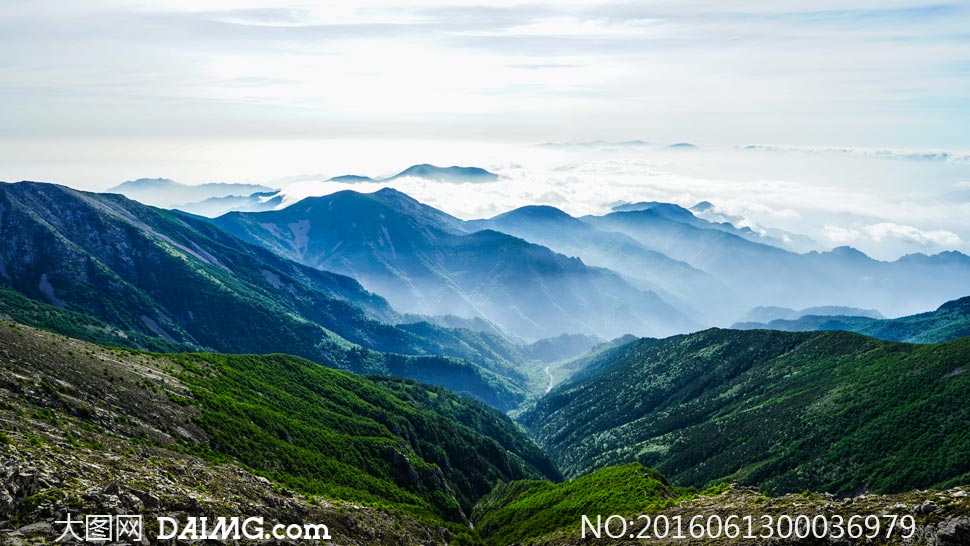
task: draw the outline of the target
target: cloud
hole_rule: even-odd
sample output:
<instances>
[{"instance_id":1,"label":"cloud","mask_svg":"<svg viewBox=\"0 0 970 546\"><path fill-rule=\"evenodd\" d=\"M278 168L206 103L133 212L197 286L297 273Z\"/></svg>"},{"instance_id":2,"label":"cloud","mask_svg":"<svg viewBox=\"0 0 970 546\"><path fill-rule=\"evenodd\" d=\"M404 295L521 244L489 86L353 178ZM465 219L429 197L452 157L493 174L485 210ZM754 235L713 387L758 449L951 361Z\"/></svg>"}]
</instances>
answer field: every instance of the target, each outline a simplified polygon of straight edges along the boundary
<instances>
[{"instance_id":1,"label":"cloud","mask_svg":"<svg viewBox=\"0 0 970 546\"><path fill-rule=\"evenodd\" d=\"M959 162L970 163L970 154L960 151L949 151L941 150L935 151L895 149L861 148L833 147L811 147L764 145L747 145L741 148L748 151L779 152L794 152L810 154L822 154L852 156L871 158L916 161L947 162Z\"/></svg>"},{"instance_id":2,"label":"cloud","mask_svg":"<svg viewBox=\"0 0 970 546\"><path fill-rule=\"evenodd\" d=\"M926 247L955 247L964 243L958 235L948 230L921 230L916 227L888 222L884 222L863 227L863 231L875 241L880 242L892 238L907 242L911 242Z\"/></svg>"},{"instance_id":3,"label":"cloud","mask_svg":"<svg viewBox=\"0 0 970 546\"><path fill-rule=\"evenodd\" d=\"M825 225L823 228L823 235L830 241L837 245L846 245L859 239L861 233L857 230L834 225Z\"/></svg>"},{"instance_id":4,"label":"cloud","mask_svg":"<svg viewBox=\"0 0 970 546\"><path fill-rule=\"evenodd\" d=\"M951 231L942 229L932 230L924 230L913 226L891 222L881 222L879 223L850 228L834 225L825 225L823 231L824 236L830 241L838 245L858 244L868 239L877 243L885 243L896 241L909 244L928 249L949 249L962 247L964 243L960 236Z\"/></svg>"}]
</instances>

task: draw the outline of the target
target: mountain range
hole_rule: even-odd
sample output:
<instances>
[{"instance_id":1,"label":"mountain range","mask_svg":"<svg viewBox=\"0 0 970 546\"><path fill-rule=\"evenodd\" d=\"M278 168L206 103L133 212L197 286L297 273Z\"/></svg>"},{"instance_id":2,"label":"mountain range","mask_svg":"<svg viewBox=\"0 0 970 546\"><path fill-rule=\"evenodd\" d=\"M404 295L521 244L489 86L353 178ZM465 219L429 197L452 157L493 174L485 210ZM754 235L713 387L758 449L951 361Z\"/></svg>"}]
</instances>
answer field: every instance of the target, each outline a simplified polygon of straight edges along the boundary
<instances>
[{"instance_id":1,"label":"mountain range","mask_svg":"<svg viewBox=\"0 0 970 546\"><path fill-rule=\"evenodd\" d=\"M970 296L942 304L936 311L891 319L882 319L870 316L832 313L828 314L817 313L808 310L794 318L787 319L783 318L771 320L767 323L749 322L736 323L733 328L746 330L763 329L790 331L842 330L851 331L884 340L917 343L935 343L970 336Z\"/></svg>"},{"instance_id":2,"label":"mountain range","mask_svg":"<svg viewBox=\"0 0 970 546\"><path fill-rule=\"evenodd\" d=\"M472 392L500 407L511 407L524 397L526 377L499 354L509 342L497 335L428 325L392 326L400 315L382 298L363 289L355 279L301 265L244 242L195 217L146 206L114 194L89 194L53 184L23 183L0 185L0 281L6 289L48 306L88 316L126 336L158 338L172 344L233 353L289 353L334 367L372 373L393 373L443 384L455 390ZM19 303L9 303L7 308L35 316L51 313ZM48 323L69 324L64 315ZM92 325L86 330L105 332ZM385 352L421 357L400 357Z\"/></svg>"},{"instance_id":3,"label":"mountain range","mask_svg":"<svg viewBox=\"0 0 970 546\"><path fill-rule=\"evenodd\" d=\"M772 494L807 490L824 491L845 495L866 491L889 493L929 487L947 487L970 480L970 403L965 395L970 389L966 365L970 358L970 337L938 344L918 345L881 341L846 332L797 332L713 330L663 339L642 339L604 352L570 380L555 387L516 418L551 455L566 476L579 476L604 466L636 461L658 470L679 485L706 486L726 481L755 486Z\"/></svg>"},{"instance_id":4,"label":"mountain range","mask_svg":"<svg viewBox=\"0 0 970 546\"><path fill-rule=\"evenodd\" d=\"M609 214L577 218L549 206L525 206L488 219L464 221L400 195L391 197L388 189L369 198L409 231L388 231L397 242L371 226L380 224L375 205L342 193L314 199L277 210L284 202L279 192L217 198L183 208L209 217L234 206L249 213L226 214L213 222L224 230L302 263L352 276L405 313L483 317L523 338L553 337L565 332L612 338L623 334L656 335L687 331L700 326L728 326L753 307L768 306L796 309L836 306L876 310L891 317L918 313L965 295L966 278L970 278L970 257L954 251L933 255L911 254L890 262L875 260L850 247L800 253L790 250L817 247L815 243L787 232L738 227L709 203L700 203L692 209L651 201L617 204ZM581 258L583 265L562 263L552 268L562 273L584 269L586 278L598 278L596 290L631 302L623 321L631 325L623 332L599 320L583 321L595 304L575 297L560 310L540 293L532 302L519 297L516 286L540 286L524 279L537 273L496 270L495 274L473 279L466 270L483 266L470 258L493 261L488 253L531 254L537 260L539 251L494 235L474 234L485 229L507 234L566 256ZM389 181L412 176L454 181L464 177L495 177L481 168L415 165L385 180L347 174L345 181ZM323 218L322 206L336 208L334 217L360 219L335 228ZM290 223L307 230L310 213L320 228L298 233ZM535 306L552 314L539 321ZM650 297L630 297L632 287ZM543 255L541 269L556 258ZM663 304L675 308L674 312L659 309ZM472 256L465 247L484 253ZM622 277L607 280L612 271ZM512 298L523 308L508 304Z\"/></svg>"},{"instance_id":5,"label":"mountain range","mask_svg":"<svg viewBox=\"0 0 970 546\"><path fill-rule=\"evenodd\" d=\"M723 302L741 302L741 307L731 308L736 317L755 306L766 305L800 308L835 304L867 309L877 309L889 316L912 314L965 295L966 279L970 277L970 257L958 252L944 252L931 256L916 254L904 256L893 262L877 261L850 247L839 247L827 252L794 253L778 247L750 240L722 224L707 222L675 204L641 210L614 212L601 216L585 216L580 219L598 229L626 235L647 248L688 264L706 273L726 286L731 296Z\"/></svg>"},{"instance_id":6,"label":"mountain range","mask_svg":"<svg viewBox=\"0 0 970 546\"><path fill-rule=\"evenodd\" d=\"M463 221L388 188L371 194L347 191L301 201L281 210L227 214L215 219L148 206L115 194L91 194L48 183L0 184L0 459L0 543L45 543L65 512L195 516L246 513L287 522L326 521L340 544L587 544L578 535L581 515L727 516L732 513L911 516L919 539L928 544L966 544L970 537L970 382L970 299L965 295L968 257L954 252L879 263L849 248L799 254L772 245L737 226L711 221L676 205L644 202L600 216L576 218L552 207L524 207L487 220ZM710 329L662 338L625 335L667 335L744 315L758 330ZM901 311L941 299L953 299L930 312L895 318Z\"/></svg>"},{"instance_id":7,"label":"mountain range","mask_svg":"<svg viewBox=\"0 0 970 546\"><path fill-rule=\"evenodd\" d=\"M183 205L213 199L223 198L231 196L249 196L257 193L274 192L274 189L258 184L224 183L206 183L194 185L185 184L163 178L142 178L128 181L108 189L105 193L117 193L145 204L166 208L179 208Z\"/></svg>"},{"instance_id":8,"label":"mountain range","mask_svg":"<svg viewBox=\"0 0 970 546\"><path fill-rule=\"evenodd\" d=\"M651 291L635 287L612 271L587 266L583 261L558 254L542 246L493 230L477 228L387 187L371 194L343 191L323 197L307 199L280 211L256 213L231 213L212 220L216 226L236 236L309 266L348 275L360 281L367 289L383 295L396 308L407 312L433 315L448 314L483 317L516 336L532 340L568 333L590 334L609 339L631 332L663 336L695 327L695 323Z\"/></svg>"},{"instance_id":9,"label":"mountain range","mask_svg":"<svg viewBox=\"0 0 970 546\"><path fill-rule=\"evenodd\" d=\"M391 182L403 178L418 178L429 180L452 183L484 183L497 181L499 176L479 167L465 167L459 166L441 167L429 164L415 164L392 176L384 178L374 178L367 176L350 174L333 177L328 181L350 183Z\"/></svg>"}]
</instances>

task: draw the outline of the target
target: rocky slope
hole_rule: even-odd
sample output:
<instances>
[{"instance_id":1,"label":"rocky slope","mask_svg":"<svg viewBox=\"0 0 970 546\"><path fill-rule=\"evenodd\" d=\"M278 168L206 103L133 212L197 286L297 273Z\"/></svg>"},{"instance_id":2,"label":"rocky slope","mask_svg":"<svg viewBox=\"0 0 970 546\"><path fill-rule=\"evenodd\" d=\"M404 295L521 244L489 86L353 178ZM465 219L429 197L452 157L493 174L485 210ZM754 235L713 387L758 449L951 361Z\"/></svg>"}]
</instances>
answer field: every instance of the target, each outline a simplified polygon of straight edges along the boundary
<instances>
[{"instance_id":1,"label":"rocky slope","mask_svg":"<svg viewBox=\"0 0 970 546\"><path fill-rule=\"evenodd\" d=\"M0 526L12 541L43 534L67 509L90 512L138 509L146 513L262 515L283 521L314 517L343 531L345 543L393 541L402 529L418 543L447 541L451 533L468 533L464 522L475 501L502 480L559 476L554 466L506 417L487 407L438 388L398 379L356 376L285 356L159 355L106 348L0 320L0 499Z\"/></svg>"}]
</instances>

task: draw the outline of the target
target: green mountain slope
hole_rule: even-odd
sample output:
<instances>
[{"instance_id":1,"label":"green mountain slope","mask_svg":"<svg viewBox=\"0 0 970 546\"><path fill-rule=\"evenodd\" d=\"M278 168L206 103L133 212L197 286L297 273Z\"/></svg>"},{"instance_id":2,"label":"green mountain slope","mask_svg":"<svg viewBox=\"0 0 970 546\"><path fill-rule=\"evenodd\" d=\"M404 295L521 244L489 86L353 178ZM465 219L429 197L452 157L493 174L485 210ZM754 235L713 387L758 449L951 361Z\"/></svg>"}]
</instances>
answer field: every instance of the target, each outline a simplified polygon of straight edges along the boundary
<instances>
[{"instance_id":1,"label":"green mountain slope","mask_svg":"<svg viewBox=\"0 0 970 546\"><path fill-rule=\"evenodd\" d=\"M746 322L735 325L736 329L769 329L787 331L843 330L855 332L880 339L916 343L935 343L970 336L970 296L945 303L934 311L892 319L879 320L866 317L806 315L794 320L774 320L767 323Z\"/></svg>"},{"instance_id":2,"label":"green mountain slope","mask_svg":"<svg viewBox=\"0 0 970 546\"><path fill-rule=\"evenodd\" d=\"M671 486L662 475L637 463L604 468L587 475L562 483L555 483L537 480L502 483L478 502L473 515L477 530L496 544L509 544L543 536L560 529L577 527L583 515L588 515L595 519L595 514L616 514L633 515L654 512L695 496L693 490Z\"/></svg>"},{"instance_id":3,"label":"green mountain slope","mask_svg":"<svg viewBox=\"0 0 970 546\"><path fill-rule=\"evenodd\" d=\"M701 486L726 479L756 486L773 493L808 489L845 494L860 489L889 492L970 481L970 381L970 338L936 345L910 345L881 341L845 332L797 333L792 332L713 330L661 340L645 339L609 351L566 384L561 385L517 417L571 477L605 465L637 461L661 471L677 484Z\"/></svg>"},{"instance_id":4,"label":"green mountain slope","mask_svg":"<svg viewBox=\"0 0 970 546\"><path fill-rule=\"evenodd\" d=\"M419 516L462 521L474 503L500 481L529 478L559 478L555 466L507 417L481 403L462 398L441 388L402 379L360 376L326 368L302 359L283 355L155 354L109 349L4 321L0 323L0 396L5 401L2 427L12 432L31 433L26 415L39 416L51 425L48 433L63 436L76 433L63 419L81 420L82 430L101 431L124 438L136 446L157 446L217 462L238 465L302 493L396 508Z\"/></svg>"},{"instance_id":5,"label":"green mountain slope","mask_svg":"<svg viewBox=\"0 0 970 546\"><path fill-rule=\"evenodd\" d=\"M532 480L501 484L480 500L473 513L476 530L493 545L523 544L555 546L601 544L655 544L661 546L736 546L740 544L774 544L790 546L815 546L826 544L881 546L912 544L963 546L970 537L970 497L967 486L943 491L915 491L893 495L866 495L842 499L816 493L804 492L777 497L766 496L754 488L720 485L701 492L672 486L657 472L634 462L620 466L603 468L569 481L557 484ZM788 535L787 522L772 528L775 538L758 538L767 534L765 515L777 522L785 517L823 518L832 523L828 537L821 539L812 536L781 539L776 535ZM882 532L872 537L871 529L855 528L851 539L847 534L847 521L862 522L870 515L879 516ZM887 534L887 523L893 518L906 523ZM841 520L842 538L834 528ZM748 529L745 517L751 518L752 526ZM697 525L692 536L691 522Z\"/></svg>"},{"instance_id":6,"label":"green mountain slope","mask_svg":"<svg viewBox=\"0 0 970 546\"><path fill-rule=\"evenodd\" d=\"M473 347L455 341L465 334L460 330L429 327L419 333L384 323L398 317L385 300L364 290L356 281L347 277L303 266L246 243L197 218L142 205L118 195L85 193L52 184L22 183L0 185L0 286L49 305L91 317L129 335L129 339L157 338L173 346L191 346L230 353L289 353L331 366L357 371L406 375L475 394L505 408L521 400L525 389L522 376L500 377L474 364L446 358L417 361L360 353L353 357L347 352L353 343L372 350L413 355L442 355L468 358L485 367L497 362L494 355L478 355ZM141 347L162 348L152 341ZM24 316L11 314L14 319L29 322ZM26 313L22 304L9 306ZM60 330L78 336L77 330Z\"/></svg>"}]
</instances>

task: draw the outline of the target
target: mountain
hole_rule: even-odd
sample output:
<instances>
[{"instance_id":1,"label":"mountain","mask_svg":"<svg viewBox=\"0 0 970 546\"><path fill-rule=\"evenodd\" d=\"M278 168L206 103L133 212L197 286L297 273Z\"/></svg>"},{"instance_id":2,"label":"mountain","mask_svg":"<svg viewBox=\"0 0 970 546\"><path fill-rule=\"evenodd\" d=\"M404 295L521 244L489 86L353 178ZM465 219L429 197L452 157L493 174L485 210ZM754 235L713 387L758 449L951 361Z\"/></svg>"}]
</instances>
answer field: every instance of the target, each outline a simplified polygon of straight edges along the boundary
<instances>
[{"instance_id":1,"label":"mountain","mask_svg":"<svg viewBox=\"0 0 970 546\"><path fill-rule=\"evenodd\" d=\"M635 463L601 469L564 483L552 463L508 418L491 409L438 388L399 379L355 376L286 356L160 355L105 348L0 320L0 451L3 455L0 516L6 524L0 535L3 543L50 543L62 529L63 514L142 514L150 538L156 518L218 517L234 514L264 518L264 525L324 523L335 543L385 545L408 544L580 544L582 514L594 522L613 513L632 519L642 514L688 520L698 514L727 517L740 511L759 520L762 514L856 515L888 514L913 515L916 535L933 544L963 544L970 505L967 487L884 496L868 495L841 500L807 492L775 498L749 488L721 485L703 492L675 486L655 471ZM690 542L713 546L723 540ZM651 541L671 546L683 541Z\"/></svg>"},{"instance_id":2,"label":"mountain","mask_svg":"<svg viewBox=\"0 0 970 546\"><path fill-rule=\"evenodd\" d=\"M467 225L477 229L491 229L512 235L547 247L564 255L580 257L588 265L610 269L621 274L639 288L655 292L670 303L708 324L727 323L731 318L725 311L739 305L725 284L685 262L672 259L661 253L650 249L628 236L618 232L599 229L556 208L547 206L525 206L486 220L470 221Z\"/></svg>"},{"instance_id":3,"label":"mountain","mask_svg":"<svg viewBox=\"0 0 970 546\"><path fill-rule=\"evenodd\" d=\"M260 192L245 196L237 196L233 195L221 197L212 197L201 201L182 204L172 207L185 212L207 217L216 217L231 211L254 211L273 210L282 204L283 198L280 192L276 191Z\"/></svg>"},{"instance_id":4,"label":"mountain","mask_svg":"<svg viewBox=\"0 0 970 546\"><path fill-rule=\"evenodd\" d=\"M970 391L970 338L932 345L913 345L882 341L845 332L799 332L712 330L660 340L644 339L607 351L569 381L558 386L517 417L560 466L566 476L578 476L603 466L635 461L660 471L676 484L702 486L725 481L755 486L770 494L810 490L848 495L860 491L888 493L928 487L945 487L970 481L970 398L964 395Z\"/></svg>"},{"instance_id":5,"label":"mountain","mask_svg":"<svg viewBox=\"0 0 970 546\"><path fill-rule=\"evenodd\" d=\"M874 309L863 309L841 306L823 306L811 307L799 310L781 307L769 306L761 306L751 309L740 322L769 322L775 320L793 320L807 315L824 316L838 316L861 317L876 319L886 319L879 311Z\"/></svg>"},{"instance_id":6,"label":"mountain","mask_svg":"<svg viewBox=\"0 0 970 546\"><path fill-rule=\"evenodd\" d=\"M557 337L539 340L524 348L531 357L544 363L550 363L569 359L585 353L601 344L603 340L594 336L589 336L578 334L563 334Z\"/></svg>"},{"instance_id":7,"label":"mountain","mask_svg":"<svg viewBox=\"0 0 970 546\"><path fill-rule=\"evenodd\" d=\"M385 180L392 181L400 178L411 177L443 181L454 183L476 183L493 182L499 179L497 175L481 168L475 167L461 167L457 166L445 167L439 167L428 164L419 164L410 167Z\"/></svg>"},{"instance_id":8,"label":"mountain","mask_svg":"<svg viewBox=\"0 0 970 546\"><path fill-rule=\"evenodd\" d=\"M349 183L355 183L372 182L379 181L367 176L353 175L342 175L340 176L332 177L327 181Z\"/></svg>"},{"instance_id":9,"label":"mountain","mask_svg":"<svg viewBox=\"0 0 970 546\"><path fill-rule=\"evenodd\" d=\"M427 326L419 333L384 323L396 321L397 314L382 298L364 290L354 279L301 265L245 243L201 219L143 205L115 194L90 194L53 184L23 183L0 185L0 287L58 308L89 316L127 336L160 338L171 345L235 353L290 353L333 367L362 372L401 375L441 384L458 391L470 392L499 407L511 408L525 395L524 375L498 376L493 370L508 372L511 363L494 361L494 353L480 355L468 344L459 341L466 331ZM19 304L7 307L36 318L40 313ZM379 353L375 351L425 356L418 358ZM104 332L89 324L83 328L92 333ZM62 326L70 323L62 317L51 321ZM472 357L476 364L450 357Z\"/></svg>"},{"instance_id":10,"label":"mountain","mask_svg":"<svg viewBox=\"0 0 970 546\"><path fill-rule=\"evenodd\" d=\"M634 212L651 210L666 219L687 224L704 229L712 229L726 232L751 241L793 251L804 248L814 250L818 245L808 237L781 230L767 229L756 231L747 226L743 226L744 218L714 212L714 205L708 202L702 202L689 209L674 204L652 201L647 202L623 203L612 207L612 212Z\"/></svg>"},{"instance_id":11,"label":"mountain","mask_svg":"<svg viewBox=\"0 0 970 546\"><path fill-rule=\"evenodd\" d=\"M920 537L916 543L961 546L970 538L970 499L965 486L946 491L915 491L894 495L865 495L842 499L818 493L804 492L772 498L753 488L724 484L702 491L673 486L659 473L634 462L620 466L606 467L563 483L529 480L500 484L476 505L473 515L476 530L491 545L523 544L533 546L580 546L592 543L677 545L732 546L739 544L774 544L791 546L892 544L897 545L912 543L899 536L905 534ZM781 521L780 528L769 525L774 535L789 535L787 523L781 515L815 517L822 539L810 535L803 539L792 533L791 538L748 541L743 536L767 535L767 531L758 525ZM896 535L889 541L874 542L865 536L873 532L853 529L852 538L847 537L847 521L862 522L865 515L879 515L887 521L906 521L907 529L896 527ZM831 523L828 533L822 529L822 518ZM755 527L748 533L747 517ZM690 536L691 521L695 523L694 536ZM840 521L842 532L833 529Z\"/></svg>"},{"instance_id":12,"label":"mountain","mask_svg":"<svg viewBox=\"0 0 970 546\"><path fill-rule=\"evenodd\" d=\"M431 315L481 316L513 335L533 340L571 332L611 338L628 333L663 335L692 328L693 322L654 293L636 288L612 271L587 266L581 260L557 254L546 248L497 231L475 229L460 220L421 203L395 190L387 188L367 195L347 190L319 198L309 198L278 211L255 213L231 213L213 220L214 224L239 237L307 265L351 276L360 281L366 288L382 295L401 311Z\"/></svg>"},{"instance_id":13,"label":"mountain","mask_svg":"<svg viewBox=\"0 0 970 546\"><path fill-rule=\"evenodd\" d=\"M915 343L936 343L970 336L970 296L956 300L947 302L934 311L893 319L879 319L863 316L840 315L835 316L818 313L807 313L794 319L775 319L766 323L742 322L734 326L740 329L767 329L789 331L846 330L885 340Z\"/></svg>"},{"instance_id":14,"label":"mountain","mask_svg":"<svg viewBox=\"0 0 970 546\"><path fill-rule=\"evenodd\" d=\"M750 240L776 246L793 252L802 253L821 250L822 246L812 238L805 235L773 227L757 226L755 230L747 226L736 230L737 234ZM744 217L727 213L721 210L713 204L707 201L702 201L689 209L697 217L712 223L727 227L744 226L752 222Z\"/></svg>"},{"instance_id":15,"label":"mountain","mask_svg":"<svg viewBox=\"0 0 970 546\"><path fill-rule=\"evenodd\" d=\"M595 519L595 514L618 514L634 516L658 511L697 498L697 493L690 489L671 486L661 474L637 463L630 463L622 466L607 467L563 483L534 480L505 483L501 484L478 502L473 513L476 529L493 543L503 545L526 542L561 529L574 529L577 537L583 514Z\"/></svg>"},{"instance_id":16,"label":"mountain","mask_svg":"<svg viewBox=\"0 0 970 546\"><path fill-rule=\"evenodd\" d=\"M249 196L255 193L276 191L271 188L265 186L254 184L222 183L207 183L196 185L183 184L169 179L159 178L143 178L135 180L128 181L108 189L106 193L117 193L145 204L166 208L171 208L188 203L193 203L213 198L236 196Z\"/></svg>"},{"instance_id":17,"label":"mountain","mask_svg":"<svg viewBox=\"0 0 970 546\"><path fill-rule=\"evenodd\" d=\"M5 471L11 466L11 450L26 465L68 456L90 460L97 471L60 464L52 468L54 480L40 481L24 467L23 474L5 475L3 490L14 480L25 481L0 508L8 522L12 513L24 515L44 501L71 505L73 495L82 495L87 503L95 499L91 491L73 490L79 479L94 474L110 496L144 498L143 507L156 511L163 502L182 512L164 491L204 473L227 475L236 482L250 472L273 482L277 491L291 490L287 496L324 497L326 505L347 501L395 511L441 524L466 521L475 502L500 482L519 479L560 479L554 464L509 419L494 409L439 388L403 379L360 376L324 367L302 359L282 355L154 354L106 348L0 320L0 393ZM155 469L134 480L119 481L120 466L178 466L196 466L191 477L176 469L163 487L145 490L145 479L155 480ZM223 494L220 478L195 482L196 497L210 505Z\"/></svg>"},{"instance_id":18,"label":"mountain","mask_svg":"<svg viewBox=\"0 0 970 546\"><path fill-rule=\"evenodd\" d=\"M646 248L687 263L711 276L728 287L737 300L746 304L743 308L736 308L736 316L757 305L783 306L797 309L837 303L844 306L868 309L876 308L889 315L906 315L924 311L931 306L966 295L966 279L970 277L970 257L957 252L945 252L933 256L909 255L892 262L877 261L850 247L840 247L828 252L795 253L747 239L720 225L697 218L688 211L667 206L580 218L593 227L626 235Z\"/></svg>"},{"instance_id":19,"label":"mountain","mask_svg":"<svg viewBox=\"0 0 970 546\"><path fill-rule=\"evenodd\" d=\"M499 176L479 167L463 167L459 166L441 167L429 164L417 164L409 167L395 175L384 178L374 178L367 176L350 174L333 177L328 180L334 182L352 183L389 182L402 178L416 178L453 183L484 183L497 181Z\"/></svg>"},{"instance_id":20,"label":"mountain","mask_svg":"<svg viewBox=\"0 0 970 546\"><path fill-rule=\"evenodd\" d=\"M691 150L699 148L693 144L685 142L679 142L681 143L676 143L666 146L666 149L677 150Z\"/></svg>"}]
</instances>

